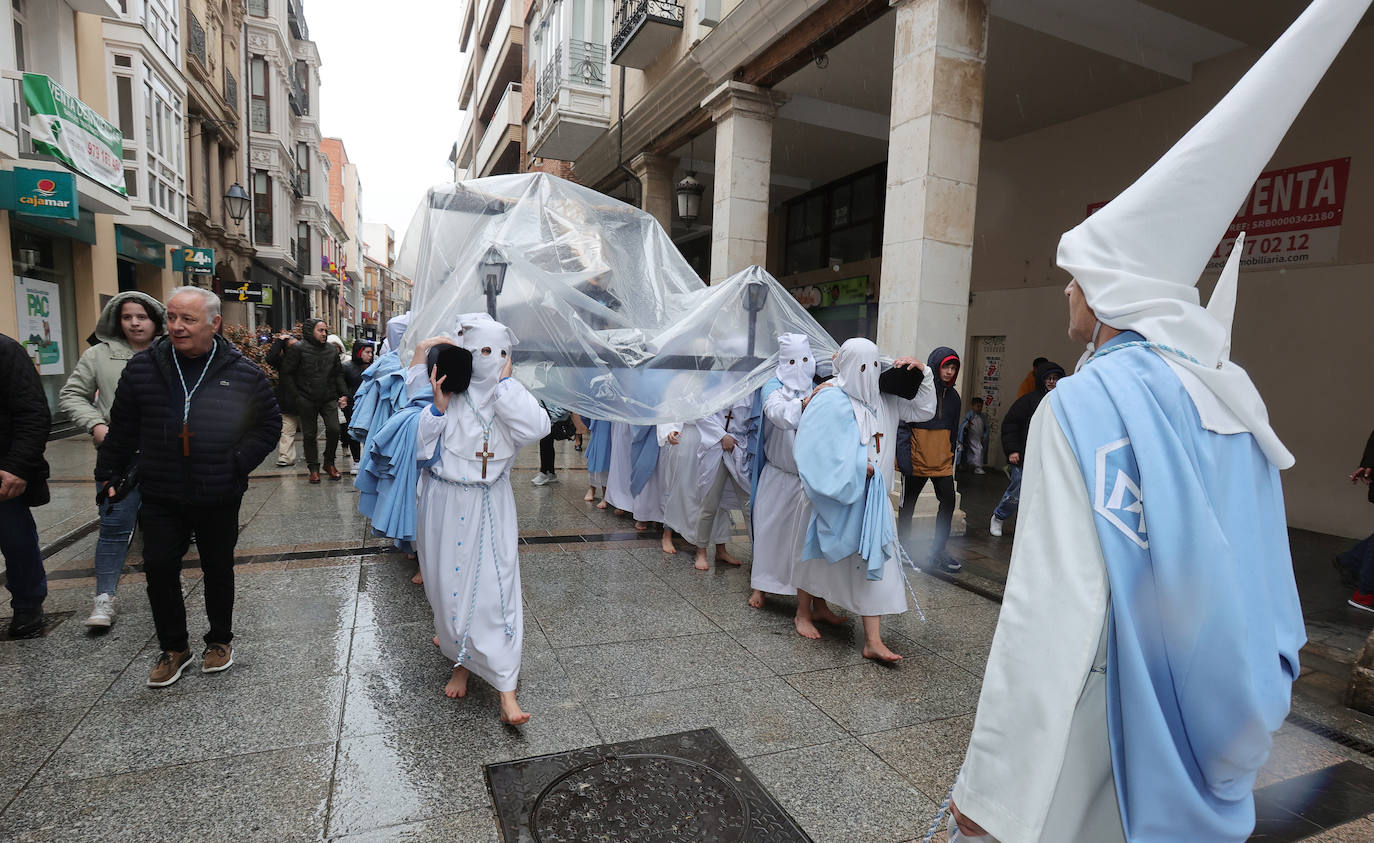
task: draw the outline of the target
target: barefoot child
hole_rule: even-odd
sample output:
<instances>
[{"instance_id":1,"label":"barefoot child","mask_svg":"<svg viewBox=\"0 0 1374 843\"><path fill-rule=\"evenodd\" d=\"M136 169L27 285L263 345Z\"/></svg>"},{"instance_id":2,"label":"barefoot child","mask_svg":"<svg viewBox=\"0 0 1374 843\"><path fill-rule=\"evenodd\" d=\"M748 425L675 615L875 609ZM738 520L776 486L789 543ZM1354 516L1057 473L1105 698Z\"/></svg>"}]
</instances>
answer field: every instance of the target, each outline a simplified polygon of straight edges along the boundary
<instances>
[{"instance_id":1,"label":"barefoot child","mask_svg":"<svg viewBox=\"0 0 1374 843\"><path fill-rule=\"evenodd\" d=\"M427 378L424 360L430 346L453 343L442 336L421 342L407 374L407 388L414 394L433 387L433 403L418 414L417 455L426 465L419 486L417 542L426 593L434 613L438 646L455 666L443 692L451 698L465 697L471 671L500 691L501 721L518 726L530 720L515 698L524 634L516 514L508 470L519 450L549 434L549 416L521 383L513 379L510 352L516 340L505 326L480 313L459 316L457 343L472 354L472 376L466 391L445 393L443 380L431 372Z\"/></svg>"},{"instance_id":2,"label":"barefoot child","mask_svg":"<svg viewBox=\"0 0 1374 843\"><path fill-rule=\"evenodd\" d=\"M906 612L907 602L892 508L887 494L894 465L892 449L898 421L922 421L934 415L935 404L932 378L922 378L918 387L913 383L923 372L922 364L911 358L898 359L893 366L906 381L902 396L880 392L878 347L868 340L856 337L844 343L834 359L835 380L818 388L808 399L799 424L794 452L801 481L813 508L802 562L794 573L798 597L797 628L806 638L815 633L810 614L810 594L862 616L865 639L863 657L890 662L902 659L881 641L881 615Z\"/></svg>"}]
</instances>

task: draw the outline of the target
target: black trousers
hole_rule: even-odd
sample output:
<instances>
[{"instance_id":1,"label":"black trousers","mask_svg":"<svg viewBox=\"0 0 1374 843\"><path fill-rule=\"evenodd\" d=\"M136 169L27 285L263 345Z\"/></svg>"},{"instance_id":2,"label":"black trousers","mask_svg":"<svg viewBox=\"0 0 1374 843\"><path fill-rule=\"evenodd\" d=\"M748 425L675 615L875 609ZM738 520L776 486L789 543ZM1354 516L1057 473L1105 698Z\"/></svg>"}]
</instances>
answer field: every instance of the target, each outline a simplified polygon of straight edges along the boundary
<instances>
[{"instance_id":1,"label":"black trousers","mask_svg":"<svg viewBox=\"0 0 1374 843\"><path fill-rule=\"evenodd\" d=\"M321 463L317 440L318 422L322 417L326 433L326 441L323 465L334 465L336 451L340 435L339 410L337 400L331 400L317 405L301 402L299 418L299 424L303 439L303 447L308 469L312 471L318 471Z\"/></svg>"},{"instance_id":2,"label":"black trousers","mask_svg":"<svg viewBox=\"0 0 1374 843\"><path fill-rule=\"evenodd\" d=\"M349 432L353 407L351 402L343 411L343 422L340 433L340 443L346 445L355 464L360 460L361 454L361 442L353 438Z\"/></svg>"},{"instance_id":3,"label":"black trousers","mask_svg":"<svg viewBox=\"0 0 1374 843\"><path fill-rule=\"evenodd\" d=\"M904 482L903 496L898 521L899 532L905 536L910 534L916 502L927 481L933 485L939 502L936 524L936 530L932 553L935 558L944 553L951 528L952 516L956 501L955 481L953 476L934 477L930 478L903 474Z\"/></svg>"},{"instance_id":4,"label":"black trousers","mask_svg":"<svg viewBox=\"0 0 1374 843\"><path fill-rule=\"evenodd\" d=\"M139 518L144 537L144 570L148 594L160 647L168 651L188 650L187 620L180 579L184 558L194 532L202 571L205 606L210 628L204 637L206 644L229 644L232 639L232 619L234 600L234 554L238 533L238 516L241 500L213 507L192 505L181 502L144 498Z\"/></svg>"},{"instance_id":5,"label":"black trousers","mask_svg":"<svg viewBox=\"0 0 1374 843\"><path fill-rule=\"evenodd\" d=\"M551 474L555 473L554 462L555 464L555 455L554 436L551 434L540 440L539 444L540 462L540 470L542 473Z\"/></svg>"}]
</instances>

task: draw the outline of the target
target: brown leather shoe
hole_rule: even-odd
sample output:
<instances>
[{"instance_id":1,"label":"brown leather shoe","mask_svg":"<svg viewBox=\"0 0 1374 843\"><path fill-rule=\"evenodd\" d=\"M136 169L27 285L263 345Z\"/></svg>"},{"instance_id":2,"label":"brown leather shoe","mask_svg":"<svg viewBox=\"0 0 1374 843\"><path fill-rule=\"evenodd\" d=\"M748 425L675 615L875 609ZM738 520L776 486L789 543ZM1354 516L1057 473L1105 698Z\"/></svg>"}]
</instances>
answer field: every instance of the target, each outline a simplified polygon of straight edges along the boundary
<instances>
[{"instance_id":1,"label":"brown leather shoe","mask_svg":"<svg viewBox=\"0 0 1374 843\"><path fill-rule=\"evenodd\" d=\"M212 673L224 671L230 667L233 663L231 646L227 644L208 644L201 657L203 673Z\"/></svg>"},{"instance_id":2,"label":"brown leather shoe","mask_svg":"<svg viewBox=\"0 0 1374 843\"><path fill-rule=\"evenodd\" d=\"M147 682L148 687L163 687L173 684L181 677L182 673L193 657L189 649L180 652L166 651L162 652L149 675Z\"/></svg>"},{"instance_id":3,"label":"brown leather shoe","mask_svg":"<svg viewBox=\"0 0 1374 843\"><path fill-rule=\"evenodd\" d=\"M325 465L324 470L332 481L336 481L340 480L341 475L336 466L332 465Z\"/></svg>"},{"instance_id":4,"label":"brown leather shoe","mask_svg":"<svg viewBox=\"0 0 1374 843\"><path fill-rule=\"evenodd\" d=\"M310 471L308 478L308 482L312 484L319 484L321 481L320 473L317 471Z\"/></svg>"}]
</instances>

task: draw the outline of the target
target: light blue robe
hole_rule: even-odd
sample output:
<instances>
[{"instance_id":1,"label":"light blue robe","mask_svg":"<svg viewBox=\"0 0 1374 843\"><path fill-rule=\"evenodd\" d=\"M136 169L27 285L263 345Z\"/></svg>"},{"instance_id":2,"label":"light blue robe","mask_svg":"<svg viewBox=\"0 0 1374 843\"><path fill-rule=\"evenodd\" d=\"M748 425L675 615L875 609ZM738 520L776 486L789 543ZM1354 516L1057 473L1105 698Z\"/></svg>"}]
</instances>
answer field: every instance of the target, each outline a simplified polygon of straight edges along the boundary
<instances>
[{"instance_id":1,"label":"light blue robe","mask_svg":"<svg viewBox=\"0 0 1374 843\"><path fill-rule=\"evenodd\" d=\"M396 540L402 549L408 550L416 535L416 491L421 465L417 457L414 416L432 401L432 391L427 385L411 398L407 398L405 380L406 369L400 367L398 355L393 351L377 362L392 361L380 369L376 363L368 371L378 370L382 376L373 379L374 389L368 394L369 383L366 379L357 396L371 395L367 425L375 425L368 430L354 483L359 492L359 512L371 520L374 534ZM392 394L392 381L399 387L399 398Z\"/></svg>"},{"instance_id":2,"label":"light blue robe","mask_svg":"<svg viewBox=\"0 0 1374 843\"><path fill-rule=\"evenodd\" d=\"M875 471L872 477L867 477L868 447L862 442L850 399L841 389L823 389L810 401L797 433L794 453L803 487L812 504L813 512L807 531L804 560L824 559L833 565L857 553L865 561L865 578L871 581L881 580L888 556L896 555L896 538L890 503L885 491L881 472Z\"/></svg>"},{"instance_id":3,"label":"light blue robe","mask_svg":"<svg viewBox=\"0 0 1374 843\"><path fill-rule=\"evenodd\" d=\"M587 425L589 432L585 449L587 468L588 472L593 475L601 475L604 483L604 476L609 472L611 451L611 422L602 420L588 420Z\"/></svg>"},{"instance_id":4,"label":"light blue robe","mask_svg":"<svg viewBox=\"0 0 1374 843\"><path fill-rule=\"evenodd\" d=\"M1110 341L1080 373L1062 380L1049 398L1084 476L1110 584L1107 715L1114 777L1123 825L1129 841L1244 841L1256 822L1252 788L1287 712L1305 630L1293 575L1280 478L1250 433L1225 435L1203 430L1195 406L1176 374L1154 351L1139 347L1110 351L1115 345L1142 339L1129 331Z\"/></svg>"},{"instance_id":5,"label":"light blue robe","mask_svg":"<svg viewBox=\"0 0 1374 843\"><path fill-rule=\"evenodd\" d=\"M354 408L349 425L349 434L357 441L366 444L369 435L379 431L392 415L407 404L404 376L406 367L401 364L398 353L393 351L382 355L364 371L362 383L353 398Z\"/></svg>"}]
</instances>

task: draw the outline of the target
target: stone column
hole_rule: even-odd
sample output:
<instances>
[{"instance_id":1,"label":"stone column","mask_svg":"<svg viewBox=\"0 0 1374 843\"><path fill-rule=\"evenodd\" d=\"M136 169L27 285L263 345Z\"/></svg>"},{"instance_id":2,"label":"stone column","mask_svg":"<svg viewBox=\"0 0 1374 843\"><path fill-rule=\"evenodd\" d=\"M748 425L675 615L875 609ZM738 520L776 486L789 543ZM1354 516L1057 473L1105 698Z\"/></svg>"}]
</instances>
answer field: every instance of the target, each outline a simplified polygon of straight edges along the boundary
<instances>
[{"instance_id":1,"label":"stone column","mask_svg":"<svg viewBox=\"0 0 1374 843\"><path fill-rule=\"evenodd\" d=\"M963 353L966 336L983 101L988 22L986 0L893 0L896 28L880 298L878 344L886 354L925 357L930 349L945 344Z\"/></svg>"},{"instance_id":2,"label":"stone column","mask_svg":"<svg viewBox=\"0 0 1374 843\"><path fill-rule=\"evenodd\" d=\"M771 165L772 121L784 97L771 91L736 81L730 81L723 84L703 101L702 107L709 110L716 127L715 174L712 202L712 224L711 281L721 280L752 265L765 264L768 229L768 207Z\"/></svg>"},{"instance_id":3,"label":"stone column","mask_svg":"<svg viewBox=\"0 0 1374 843\"><path fill-rule=\"evenodd\" d=\"M646 152L636 156L628 164L639 181L642 200L642 209L655 218L663 229L670 234L675 211L674 174L677 161L673 158Z\"/></svg>"},{"instance_id":4,"label":"stone column","mask_svg":"<svg viewBox=\"0 0 1374 843\"><path fill-rule=\"evenodd\" d=\"M212 225L224 227L224 220L222 175L223 169L220 152L220 145L217 137L211 137L207 154L209 177L209 184L207 190L207 202L206 213Z\"/></svg>"}]
</instances>

